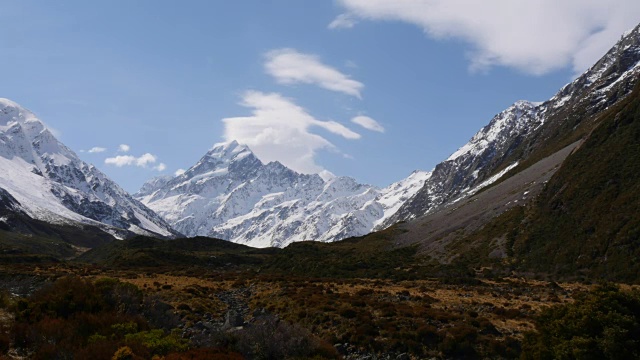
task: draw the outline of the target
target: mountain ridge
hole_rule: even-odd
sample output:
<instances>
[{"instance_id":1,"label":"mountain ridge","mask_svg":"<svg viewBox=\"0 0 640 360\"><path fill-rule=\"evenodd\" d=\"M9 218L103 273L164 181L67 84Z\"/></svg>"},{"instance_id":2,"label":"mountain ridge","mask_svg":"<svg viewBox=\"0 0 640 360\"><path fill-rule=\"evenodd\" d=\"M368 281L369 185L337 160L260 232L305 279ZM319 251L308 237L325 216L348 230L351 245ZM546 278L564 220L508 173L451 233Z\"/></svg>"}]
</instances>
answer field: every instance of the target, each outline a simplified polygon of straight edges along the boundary
<instances>
[{"instance_id":1,"label":"mountain ridge","mask_svg":"<svg viewBox=\"0 0 640 360\"><path fill-rule=\"evenodd\" d=\"M311 240L330 241L366 234L390 212L394 212L405 193L417 190L418 184L426 178L426 172L414 172L409 178L383 189L359 183L351 177L328 177L324 180L319 174L300 174L277 162L262 163L246 145L232 141L214 145L197 163L182 174L170 179L155 179L145 184L135 196L162 216L178 230L189 236L210 236L259 247L284 246L295 241Z\"/></svg>"},{"instance_id":2,"label":"mountain ridge","mask_svg":"<svg viewBox=\"0 0 640 360\"><path fill-rule=\"evenodd\" d=\"M451 201L465 196L465 192L476 187L507 167L513 166L507 177L531 165L545 156L550 156L552 152L536 155L537 150L545 146L564 134L570 133L583 121L604 110L631 92L640 72L640 24L624 35L605 55L586 71L573 81L564 86L550 99L541 103L518 101L502 112L498 114L467 143L434 168L433 175L418 192L401 207L382 227L390 225L398 221L410 220L438 210ZM575 141L585 134L577 133L575 137L553 147L553 151L557 151ZM500 126L507 122L511 122L516 126L508 127Z\"/></svg>"},{"instance_id":3,"label":"mountain ridge","mask_svg":"<svg viewBox=\"0 0 640 360\"><path fill-rule=\"evenodd\" d=\"M354 180L341 177L325 180L317 175L299 175L278 163L262 164L245 145L238 153L249 158L249 162L231 161L234 149L240 145L236 142L215 145L200 161L185 173L170 180L145 184L136 196L188 236L211 236L252 245L267 246L285 246L291 242L306 240L333 241L386 228L400 221L409 221L439 210L469 197L509 177L553 153L539 153L544 144L551 143L561 134L571 133L580 122L602 111L629 93L635 81L635 74L640 71L640 25L628 33L597 62L578 78L560 89L553 97L543 102L518 101L496 115L464 145L430 171L420 171L383 189L356 185ZM229 183L226 189L209 190L197 185L227 175L247 184ZM263 183L264 189L257 189L253 183L257 177L282 185L288 181L286 188L268 188L268 182ZM585 135L577 131L573 137L568 137L553 148L557 152ZM222 161L229 166L207 172L203 170L210 161ZM238 205L239 200L250 204L245 207ZM203 182L192 180L196 173ZM157 192L153 197L148 194L151 190ZM265 172L282 177L267 176ZM309 176L306 181L299 180Z\"/></svg>"},{"instance_id":4,"label":"mountain ridge","mask_svg":"<svg viewBox=\"0 0 640 360\"><path fill-rule=\"evenodd\" d=\"M0 177L0 188L12 196L12 210L20 209L25 215L34 219L54 224L76 226L95 226L117 238L122 238L137 234L155 235L162 237L172 237L176 234L167 223L150 210L133 198L94 166L84 162L71 150L55 138L46 126L30 111L7 99L0 99L0 168L4 169Z\"/></svg>"}]
</instances>

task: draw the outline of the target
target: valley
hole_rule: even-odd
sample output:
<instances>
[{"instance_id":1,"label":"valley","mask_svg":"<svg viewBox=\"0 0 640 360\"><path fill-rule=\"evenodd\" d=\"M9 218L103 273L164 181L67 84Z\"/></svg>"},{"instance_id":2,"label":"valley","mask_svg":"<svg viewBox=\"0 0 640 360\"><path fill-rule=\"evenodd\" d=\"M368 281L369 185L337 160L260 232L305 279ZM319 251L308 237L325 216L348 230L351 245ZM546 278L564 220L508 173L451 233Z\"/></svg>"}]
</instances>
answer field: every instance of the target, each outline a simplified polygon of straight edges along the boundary
<instances>
[{"instance_id":1,"label":"valley","mask_svg":"<svg viewBox=\"0 0 640 360\"><path fill-rule=\"evenodd\" d=\"M342 359L357 360L462 359L609 359L640 358L640 51L640 27L627 31L599 60L545 102L517 101L497 114L464 145L429 171L419 170L383 188L324 171L300 173L278 161L262 161L248 145L229 139L213 145L193 166L149 180L132 195L61 142L35 114L9 99L0 99L0 359ZM151 154L125 155L130 147L122 143L107 163L162 172L166 167ZM361 136L333 120L322 121L302 116L308 124L352 140ZM299 115L307 114L280 95L251 92L250 99L274 100ZM353 123L381 133L385 130L373 119L360 115ZM225 118L227 124L253 118ZM106 148L94 147L86 153L105 152Z\"/></svg>"}]
</instances>

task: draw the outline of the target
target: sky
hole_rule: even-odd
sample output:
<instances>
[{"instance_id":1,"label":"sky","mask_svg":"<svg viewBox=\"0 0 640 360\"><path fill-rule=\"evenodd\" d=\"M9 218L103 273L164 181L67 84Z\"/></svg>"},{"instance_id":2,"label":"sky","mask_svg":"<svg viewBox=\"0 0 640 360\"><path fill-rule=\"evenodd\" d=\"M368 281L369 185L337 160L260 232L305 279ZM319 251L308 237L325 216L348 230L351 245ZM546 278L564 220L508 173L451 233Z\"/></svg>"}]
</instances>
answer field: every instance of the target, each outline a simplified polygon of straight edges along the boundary
<instances>
[{"instance_id":1,"label":"sky","mask_svg":"<svg viewBox=\"0 0 640 360\"><path fill-rule=\"evenodd\" d=\"M195 164L215 143L234 140L247 144L263 162L276 160L297 171L310 173L326 171L382 187L408 176L414 169L429 170L460 148L495 115L518 100L544 101L598 60L629 29L640 23L640 1L634 0L342 0L302 1L298 0L176 1L152 0L71 1L0 0L0 97L8 98L31 110L52 129L58 138L87 162L92 163L131 193L153 176L175 174Z\"/></svg>"}]
</instances>

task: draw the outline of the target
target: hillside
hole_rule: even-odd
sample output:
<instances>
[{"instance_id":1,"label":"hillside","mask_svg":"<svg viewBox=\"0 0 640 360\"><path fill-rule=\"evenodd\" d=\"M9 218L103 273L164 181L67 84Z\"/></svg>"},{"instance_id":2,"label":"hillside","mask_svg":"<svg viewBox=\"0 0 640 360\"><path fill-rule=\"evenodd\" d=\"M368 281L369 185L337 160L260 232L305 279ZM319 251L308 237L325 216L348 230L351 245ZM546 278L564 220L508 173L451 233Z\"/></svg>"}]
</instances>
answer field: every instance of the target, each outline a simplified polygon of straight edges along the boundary
<instances>
[{"instance_id":1,"label":"hillside","mask_svg":"<svg viewBox=\"0 0 640 360\"><path fill-rule=\"evenodd\" d=\"M615 281L640 282L640 267L637 262L640 231L640 179L637 175L640 170L640 85L626 98L583 125L581 132L586 138L576 142L574 132L557 138L560 144L574 140L572 144L552 153L558 145L553 143L534 152L532 158L553 153L523 170L504 179L472 196L412 222L400 225L404 232L395 239L402 244L415 244L419 246L418 253L444 265L460 269L488 267L489 273L507 274L514 270L519 273L561 279L604 279Z\"/></svg>"},{"instance_id":2,"label":"hillside","mask_svg":"<svg viewBox=\"0 0 640 360\"><path fill-rule=\"evenodd\" d=\"M640 265L637 260L640 253L638 245L640 238L640 140L640 86L636 86L632 95L614 106L595 121L599 124L576 151L572 154L549 182L538 198L527 210L522 221L524 225L515 239L513 249L518 268L566 275L579 274L589 277L613 280L638 281L640 273Z\"/></svg>"},{"instance_id":3,"label":"hillside","mask_svg":"<svg viewBox=\"0 0 640 360\"><path fill-rule=\"evenodd\" d=\"M456 200L469 195L469 190L476 189L498 174L503 174L505 179L583 138L593 129L593 121L604 111L629 94L637 82L640 72L640 25L626 33L599 61L573 81L562 88L550 99L541 103L519 101L497 115L467 143L433 169L431 176L414 196L406 201L395 214L384 225L391 225L394 221L414 219L435 212ZM509 173L501 173L509 168Z\"/></svg>"},{"instance_id":4,"label":"hillside","mask_svg":"<svg viewBox=\"0 0 640 360\"><path fill-rule=\"evenodd\" d=\"M158 268L167 267L171 268L200 266L215 269L221 268L229 270L240 265L257 265L262 263L265 257L277 250L272 248L262 249L257 249L223 240L201 237L177 239L170 241L141 236L130 239L109 243L91 250L78 257L76 261L84 263L92 263L117 268L136 268L153 267Z\"/></svg>"}]
</instances>

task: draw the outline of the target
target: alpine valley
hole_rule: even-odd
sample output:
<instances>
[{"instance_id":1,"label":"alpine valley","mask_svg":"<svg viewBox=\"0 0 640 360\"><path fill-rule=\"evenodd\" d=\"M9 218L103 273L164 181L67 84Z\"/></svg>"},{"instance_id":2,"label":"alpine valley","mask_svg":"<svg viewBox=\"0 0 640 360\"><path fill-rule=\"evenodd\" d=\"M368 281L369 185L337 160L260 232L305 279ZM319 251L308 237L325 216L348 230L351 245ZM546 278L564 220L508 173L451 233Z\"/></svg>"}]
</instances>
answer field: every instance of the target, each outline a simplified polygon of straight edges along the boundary
<instances>
[{"instance_id":1,"label":"alpine valley","mask_svg":"<svg viewBox=\"0 0 640 360\"><path fill-rule=\"evenodd\" d=\"M402 221L414 219L469 197L502 178L508 172L512 175L524 170L532 155L559 143L559 137L577 139L580 134L571 129L586 118L593 117L630 93L640 71L637 27L617 44L599 61L586 72L562 89L551 99L542 103L519 101L497 115L466 144L431 171L415 171L410 176L383 189L361 184L350 178L299 174L276 162L264 164L252 154L249 148L234 142L216 145L196 164L179 176L152 179L134 196L162 217L178 231L188 236L209 236L257 247L282 247L296 241L309 240L331 242L380 230Z\"/></svg>"},{"instance_id":2,"label":"alpine valley","mask_svg":"<svg viewBox=\"0 0 640 360\"><path fill-rule=\"evenodd\" d=\"M301 174L277 162L263 163L248 146L232 141L215 144L198 162L179 175L153 178L132 196L60 142L32 112L9 100L0 98L0 359L440 359L623 359L640 357L640 126L640 24L623 35L601 59L545 102L518 101L498 114L467 143L429 171L417 171L383 189L360 183L352 178L327 174Z\"/></svg>"}]
</instances>

